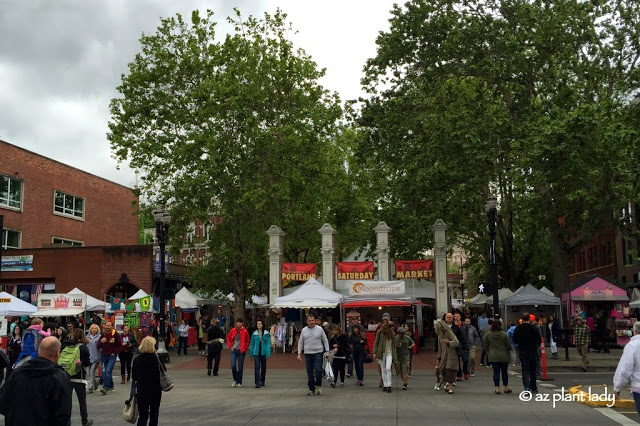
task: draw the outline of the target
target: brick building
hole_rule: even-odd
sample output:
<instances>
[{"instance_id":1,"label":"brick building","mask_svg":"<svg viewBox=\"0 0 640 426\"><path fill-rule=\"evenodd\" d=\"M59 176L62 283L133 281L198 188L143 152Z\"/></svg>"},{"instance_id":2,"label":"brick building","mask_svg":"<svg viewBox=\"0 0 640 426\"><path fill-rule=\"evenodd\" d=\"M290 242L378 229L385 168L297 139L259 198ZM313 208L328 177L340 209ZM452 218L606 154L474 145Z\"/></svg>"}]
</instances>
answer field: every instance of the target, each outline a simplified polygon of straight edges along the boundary
<instances>
[{"instance_id":1,"label":"brick building","mask_svg":"<svg viewBox=\"0 0 640 426\"><path fill-rule=\"evenodd\" d=\"M135 214L138 198L131 189L0 140L0 213L4 218L4 228L1 241L3 249L32 248L48 247L52 244L64 244L78 246L134 245L138 243L138 218Z\"/></svg>"}]
</instances>

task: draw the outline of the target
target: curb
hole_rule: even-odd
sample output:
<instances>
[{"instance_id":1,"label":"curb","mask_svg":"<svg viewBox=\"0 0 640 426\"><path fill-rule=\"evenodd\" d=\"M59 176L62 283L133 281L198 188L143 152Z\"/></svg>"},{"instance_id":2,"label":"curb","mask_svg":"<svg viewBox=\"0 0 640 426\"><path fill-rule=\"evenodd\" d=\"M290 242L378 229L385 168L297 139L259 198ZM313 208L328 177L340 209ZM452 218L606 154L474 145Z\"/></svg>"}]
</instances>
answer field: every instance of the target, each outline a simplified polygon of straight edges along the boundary
<instances>
[{"instance_id":1,"label":"curb","mask_svg":"<svg viewBox=\"0 0 640 426\"><path fill-rule=\"evenodd\" d=\"M581 389L584 385L579 385L569 388L569 393L578 397L575 401L587 405L597 407L603 407L612 408L610 401L597 399L593 399L588 393ZM616 399L612 407L630 409L635 409L635 401L632 399ZM605 384L601 386L605 387L609 386ZM593 394L597 397L599 395Z\"/></svg>"}]
</instances>

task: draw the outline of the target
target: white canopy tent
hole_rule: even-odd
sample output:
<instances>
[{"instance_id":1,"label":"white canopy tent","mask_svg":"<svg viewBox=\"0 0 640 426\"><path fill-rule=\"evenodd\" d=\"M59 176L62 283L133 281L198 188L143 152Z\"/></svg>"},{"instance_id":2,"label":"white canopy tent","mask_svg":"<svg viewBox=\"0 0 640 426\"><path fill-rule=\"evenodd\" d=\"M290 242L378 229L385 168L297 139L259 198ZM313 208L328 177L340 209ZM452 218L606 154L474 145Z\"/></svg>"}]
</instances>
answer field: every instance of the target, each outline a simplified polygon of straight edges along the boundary
<instances>
[{"instance_id":1,"label":"white canopy tent","mask_svg":"<svg viewBox=\"0 0 640 426\"><path fill-rule=\"evenodd\" d=\"M175 294L175 306L179 308L183 311L193 311L198 309L198 299L190 290L184 287Z\"/></svg>"},{"instance_id":2,"label":"white canopy tent","mask_svg":"<svg viewBox=\"0 0 640 426\"><path fill-rule=\"evenodd\" d=\"M42 293L38 295L37 306L37 310L30 316L44 317L75 316L83 313L86 309L86 294L75 294L71 295L67 294L46 294Z\"/></svg>"},{"instance_id":3,"label":"white canopy tent","mask_svg":"<svg viewBox=\"0 0 640 426\"><path fill-rule=\"evenodd\" d=\"M484 294L478 294L466 303L469 306L482 306L488 303L488 297Z\"/></svg>"},{"instance_id":4,"label":"white canopy tent","mask_svg":"<svg viewBox=\"0 0 640 426\"><path fill-rule=\"evenodd\" d=\"M504 303L505 307L514 306L554 306L560 310L561 298L549 295L537 289L532 284L528 284L521 289L520 289L511 296L505 299ZM505 321L506 319L506 310L505 308Z\"/></svg>"},{"instance_id":5,"label":"white canopy tent","mask_svg":"<svg viewBox=\"0 0 640 426\"><path fill-rule=\"evenodd\" d=\"M343 302L343 296L339 293L335 292L322 285L316 279L312 278L293 292L285 296L281 296L275 300L271 307L276 309L283 308L296 308L300 309L309 308L334 308Z\"/></svg>"},{"instance_id":6,"label":"white canopy tent","mask_svg":"<svg viewBox=\"0 0 640 426\"><path fill-rule=\"evenodd\" d=\"M89 295L85 293L77 287L67 293L69 295L86 295L86 311L105 311L105 306L104 301L100 300Z\"/></svg>"},{"instance_id":7,"label":"white canopy tent","mask_svg":"<svg viewBox=\"0 0 640 426\"><path fill-rule=\"evenodd\" d=\"M30 315L34 314L37 310L36 306L26 302L12 295L5 292L0 292L0 316L17 316Z\"/></svg>"},{"instance_id":8,"label":"white canopy tent","mask_svg":"<svg viewBox=\"0 0 640 426\"><path fill-rule=\"evenodd\" d=\"M143 298L150 295L140 288L134 295L126 300L135 300ZM107 302L108 303L102 302L105 306L105 311L108 313L112 313L113 309L111 308L111 304ZM141 313L145 311L142 311L138 302L135 302L135 312ZM123 301L120 306L120 310L125 311L127 307ZM159 311L153 310L153 303L149 310L145 312L152 313L156 313Z\"/></svg>"},{"instance_id":9,"label":"white canopy tent","mask_svg":"<svg viewBox=\"0 0 640 426\"><path fill-rule=\"evenodd\" d=\"M551 296L555 296L555 294L545 286L544 285L541 289L540 287L540 291Z\"/></svg>"}]
</instances>

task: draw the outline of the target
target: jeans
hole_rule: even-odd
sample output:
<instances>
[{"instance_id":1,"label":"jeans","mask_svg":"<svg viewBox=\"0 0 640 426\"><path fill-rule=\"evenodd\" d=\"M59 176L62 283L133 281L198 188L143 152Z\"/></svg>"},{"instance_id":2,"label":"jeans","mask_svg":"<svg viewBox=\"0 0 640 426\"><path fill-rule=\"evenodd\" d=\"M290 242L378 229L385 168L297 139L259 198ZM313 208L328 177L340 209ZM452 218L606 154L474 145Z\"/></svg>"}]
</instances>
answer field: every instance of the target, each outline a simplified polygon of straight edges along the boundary
<instances>
[{"instance_id":1,"label":"jeans","mask_svg":"<svg viewBox=\"0 0 640 426\"><path fill-rule=\"evenodd\" d=\"M179 336L178 350L177 353L179 357L180 355L181 348L184 348L184 354L186 357L187 353L187 341L188 337Z\"/></svg>"},{"instance_id":2,"label":"jeans","mask_svg":"<svg viewBox=\"0 0 640 426\"><path fill-rule=\"evenodd\" d=\"M119 354L121 373L122 377L126 374L129 378L131 374L132 356L132 352L128 351L130 352L121 351Z\"/></svg>"},{"instance_id":3,"label":"jeans","mask_svg":"<svg viewBox=\"0 0 640 426\"><path fill-rule=\"evenodd\" d=\"M116 361L117 355L113 354L114 355L103 355L102 357L103 369L102 373L103 383L103 388L108 389L113 389L114 385L112 375L114 366Z\"/></svg>"},{"instance_id":4,"label":"jeans","mask_svg":"<svg viewBox=\"0 0 640 426\"><path fill-rule=\"evenodd\" d=\"M516 361L519 355L518 348L516 345L512 345L511 347L510 356L510 363L514 366L516 365Z\"/></svg>"},{"instance_id":5,"label":"jeans","mask_svg":"<svg viewBox=\"0 0 640 426\"><path fill-rule=\"evenodd\" d=\"M520 360L522 368L522 373L523 385L527 390L527 388L532 391L537 391L537 386L536 382L537 374L536 370L537 360L537 349L532 351L520 351Z\"/></svg>"},{"instance_id":6,"label":"jeans","mask_svg":"<svg viewBox=\"0 0 640 426\"><path fill-rule=\"evenodd\" d=\"M379 360L379 364L381 369L381 374L384 387L391 387L392 383L391 382L391 373L392 355L383 355L382 359Z\"/></svg>"},{"instance_id":7,"label":"jeans","mask_svg":"<svg viewBox=\"0 0 640 426\"><path fill-rule=\"evenodd\" d=\"M266 365L267 359L266 355L253 355L254 362L255 378L255 382L256 386L261 386L265 383L266 371Z\"/></svg>"},{"instance_id":8,"label":"jeans","mask_svg":"<svg viewBox=\"0 0 640 426\"><path fill-rule=\"evenodd\" d=\"M635 403L636 410L640 415L640 394L633 392L632 391L632 395Z\"/></svg>"},{"instance_id":9,"label":"jeans","mask_svg":"<svg viewBox=\"0 0 640 426\"><path fill-rule=\"evenodd\" d=\"M87 396L86 387L84 383L78 383L72 382L71 385L72 389L75 391L78 400L81 417L82 423L86 423L88 419L87 402L86 400Z\"/></svg>"},{"instance_id":10,"label":"jeans","mask_svg":"<svg viewBox=\"0 0 640 426\"><path fill-rule=\"evenodd\" d=\"M355 365L356 374L358 382L359 381L363 381L364 369L364 353L360 352L354 352L352 356L352 364L349 365Z\"/></svg>"},{"instance_id":11,"label":"jeans","mask_svg":"<svg viewBox=\"0 0 640 426\"><path fill-rule=\"evenodd\" d=\"M508 387L508 375L507 373L508 363L504 362L492 362L493 374L493 381L495 387L499 387L500 383L500 374L502 377L503 386Z\"/></svg>"},{"instance_id":12,"label":"jeans","mask_svg":"<svg viewBox=\"0 0 640 426\"><path fill-rule=\"evenodd\" d=\"M332 367L334 378L334 382L335 384L338 380L338 373L340 376L340 382L344 384L346 359L344 358L338 358L334 357L332 365Z\"/></svg>"},{"instance_id":13,"label":"jeans","mask_svg":"<svg viewBox=\"0 0 640 426\"><path fill-rule=\"evenodd\" d=\"M489 363L488 355L484 349L483 348L481 355L481 357L480 364L484 364L488 365Z\"/></svg>"},{"instance_id":14,"label":"jeans","mask_svg":"<svg viewBox=\"0 0 640 426\"><path fill-rule=\"evenodd\" d=\"M231 354L231 365L233 380L235 382L238 384L242 384L243 372L243 368L245 353L237 349L232 349Z\"/></svg>"},{"instance_id":15,"label":"jeans","mask_svg":"<svg viewBox=\"0 0 640 426\"><path fill-rule=\"evenodd\" d=\"M461 378L463 373L465 374L469 374L468 367L469 355L469 351L467 350L462 350L462 355L458 360L459 368L458 366L457 377Z\"/></svg>"},{"instance_id":16,"label":"jeans","mask_svg":"<svg viewBox=\"0 0 640 426\"><path fill-rule=\"evenodd\" d=\"M137 401L139 411L139 415L138 419L137 426L147 426L147 420L149 420L149 426L158 426L159 407L161 402L161 393L158 398L148 399L139 396L138 394Z\"/></svg>"},{"instance_id":17,"label":"jeans","mask_svg":"<svg viewBox=\"0 0 640 426\"><path fill-rule=\"evenodd\" d=\"M220 362L221 350L215 351L210 350L207 355L207 368L208 370L212 369L212 362L215 358L215 364L213 368L213 372L215 376L218 372Z\"/></svg>"},{"instance_id":18,"label":"jeans","mask_svg":"<svg viewBox=\"0 0 640 426\"><path fill-rule=\"evenodd\" d=\"M96 388L97 388L96 374L97 368L101 361L97 361L90 364L88 377L89 379L89 385L91 389Z\"/></svg>"},{"instance_id":19,"label":"jeans","mask_svg":"<svg viewBox=\"0 0 640 426\"><path fill-rule=\"evenodd\" d=\"M348 375L352 376L353 374L354 362L354 357L352 354L351 361L351 362L347 364L348 366L348 370L347 368Z\"/></svg>"},{"instance_id":20,"label":"jeans","mask_svg":"<svg viewBox=\"0 0 640 426\"><path fill-rule=\"evenodd\" d=\"M323 352L312 354L305 354L305 360L308 379L308 386L309 390L315 391L316 387L322 386L322 368Z\"/></svg>"}]
</instances>

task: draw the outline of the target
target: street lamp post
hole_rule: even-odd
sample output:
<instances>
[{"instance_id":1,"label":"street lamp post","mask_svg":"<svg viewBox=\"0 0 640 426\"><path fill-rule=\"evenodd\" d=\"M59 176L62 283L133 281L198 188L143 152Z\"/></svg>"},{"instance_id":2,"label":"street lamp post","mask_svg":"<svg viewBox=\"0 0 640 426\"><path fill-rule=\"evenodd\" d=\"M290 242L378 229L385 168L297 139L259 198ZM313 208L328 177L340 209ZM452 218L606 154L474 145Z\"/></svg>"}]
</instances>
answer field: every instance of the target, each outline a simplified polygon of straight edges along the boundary
<instances>
[{"instance_id":1,"label":"street lamp post","mask_svg":"<svg viewBox=\"0 0 640 426\"><path fill-rule=\"evenodd\" d=\"M500 316L498 292L496 252L496 224L497 200L495 196L490 195L485 206L487 214L489 226L490 250L490 272L491 286L493 293L493 309L495 318L499 318Z\"/></svg>"},{"instance_id":2,"label":"street lamp post","mask_svg":"<svg viewBox=\"0 0 640 426\"><path fill-rule=\"evenodd\" d=\"M165 319L166 311L165 288L166 290L166 267L165 263L166 249L166 245L168 241L168 235L171 218L169 213L164 210L164 205L160 205L153 213L156 225L156 237L160 250L159 292L160 300L160 307L159 318L160 330L157 353L159 358L166 364L170 362L169 354L165 347L166 333Z\"/></svg>"}]
</instances>

